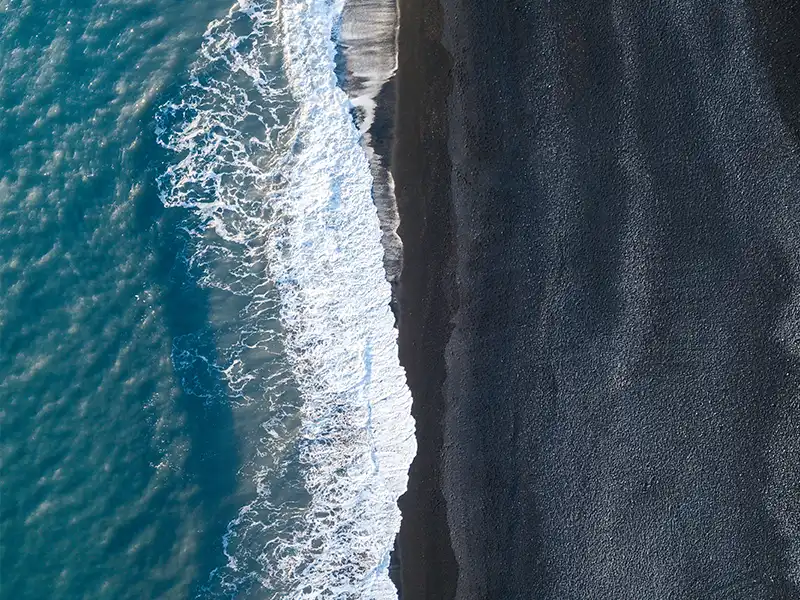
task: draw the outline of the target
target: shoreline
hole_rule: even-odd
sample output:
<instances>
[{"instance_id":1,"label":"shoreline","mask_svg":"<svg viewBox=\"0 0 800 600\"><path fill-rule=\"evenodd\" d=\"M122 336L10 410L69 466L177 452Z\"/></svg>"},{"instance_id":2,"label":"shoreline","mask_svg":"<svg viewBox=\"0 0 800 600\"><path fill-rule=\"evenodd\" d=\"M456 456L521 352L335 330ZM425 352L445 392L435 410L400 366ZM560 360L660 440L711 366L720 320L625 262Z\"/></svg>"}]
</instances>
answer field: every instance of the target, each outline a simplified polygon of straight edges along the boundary
<instances>
[{"instance_id":1,"label":"shoreline","mask_svg":"<svg viewBox=\"0 0 800 600\"><path fill-rule=\"evenodd\" d=\"M438 3L421 0L399 0L398 68L396 78L396 100L395 135L391 165L400 220L398 232L403 244L403 267L398 289L399 354L413 398L412 414L416 420L418 451L410 469L408 489L398 502L403 517L396 550L401 568L396 579L401 597L406 600L424 599L449 600L455 596L458 570L451 547L445 500L441 489L444 415L445 349L451 333L454 308L454 227L450 193L451 168L447 137L448 117L447 100L451 89L449 56L441 44L442 11Z\"/></svg>"},{"instance_id":2,"label":"shoreline","mask_svg":"<svg viewBox=\"0 0 800 600\"><path fill-rule=\"evenodd\" d=\"M444 501L440 488L440 466L442 451L444 359L452 312L443 301L452 291L444 282L453 278L453 243L449 187L450 167L446 133L446 103L449 90L448 59L439 41L441 16L418 0L347 0L336 44L341 55L338 76L353 105L353 118L360 132L373 177L373 197L381 226L387 279L392 287L392 306L398 331L398 352L413 399L412 414L416 422L417 454L410 467L408 488L398 502L403 518L388 568L400 599L430 598L448 600L454 597L458 573L449 540Z\"/></svg>"},{"instance_id":3,"label":"shoreline","mask_svg":"<svg viewBox=\"0 0 800 600\"><path fill-rule=\"evenodd\" d=\"M340 84L350 99L354 123L361 134L361 142L368 160L373 181L372 195L378 216L382 235L381 242L384 249L384 267L387 279L393 286L393 309L396 313L394 293L402 268L402 242L397 233L399 219L394 192L394 183L390 169L395 97L394 82L398 59L397 54L398 11L395 0L346 0L337 37L338 54L343 62L339 66Z\"/></svg>"}]
</instances>

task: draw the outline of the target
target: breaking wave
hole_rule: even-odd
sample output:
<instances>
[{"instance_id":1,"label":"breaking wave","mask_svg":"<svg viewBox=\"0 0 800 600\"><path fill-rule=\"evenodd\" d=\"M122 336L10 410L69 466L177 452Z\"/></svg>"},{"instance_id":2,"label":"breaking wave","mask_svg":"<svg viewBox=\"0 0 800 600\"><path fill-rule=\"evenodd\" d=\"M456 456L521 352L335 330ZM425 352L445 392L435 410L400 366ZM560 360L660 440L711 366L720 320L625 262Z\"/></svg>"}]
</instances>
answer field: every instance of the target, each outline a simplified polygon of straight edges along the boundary
<instances>
[{"instance_id":1,"label":"breaking wave","mask_svg":"<svg viewBox=\"0 0 800 600\"><path fill-rule=\"evenodd\" d=\"M176 159L158 181L165 206L189 208L192 216L186 227L192 240L187 262L200 271L200 284L218 291L237 312L224 334L216 334L220 362L215 367L226 382L232 401L242 406L259 405L266 416L248 476L254 491L229 526L221 545L228 562L211 573L203 595L281 598L396 598L396 591L388 576L389 555L401 520L396 501L406 488L408 468L416 451L410 394L398 358L389 284L385 277L380 227L371 195L371 174L345 94L336 84L333 36L343 5L343 0L283 0L278 4L239 1L224 18L209 24L199 58L179 99L162 107L156 123L160 144L176 153ZM185 341L173 361L188 355Z\"/></svg>"}]
</instances>

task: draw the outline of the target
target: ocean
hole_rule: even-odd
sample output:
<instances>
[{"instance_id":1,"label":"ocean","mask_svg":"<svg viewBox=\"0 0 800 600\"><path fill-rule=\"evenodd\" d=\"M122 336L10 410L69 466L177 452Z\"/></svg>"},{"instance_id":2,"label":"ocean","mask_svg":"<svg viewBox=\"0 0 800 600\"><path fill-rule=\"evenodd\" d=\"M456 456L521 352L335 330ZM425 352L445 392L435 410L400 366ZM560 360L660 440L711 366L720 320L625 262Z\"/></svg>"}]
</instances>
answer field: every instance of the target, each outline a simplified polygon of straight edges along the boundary
<instances>
[{"instance_id":1,"label":"ocean","mask_svg":"<svg viewBox=\"0 0 800 600\"><path fill-rule=\"evenodd\" d=\"M379 219L373 201L373 171L352 103L343 89L338 45L342 0L186 3L175 0L0 0L0 457L0 598L238 598L395 598L397 593L388 575L390 554L401 519L397 506L416 447L410 395L398 357L396 332Z\"/></svg>"}]
</instances>

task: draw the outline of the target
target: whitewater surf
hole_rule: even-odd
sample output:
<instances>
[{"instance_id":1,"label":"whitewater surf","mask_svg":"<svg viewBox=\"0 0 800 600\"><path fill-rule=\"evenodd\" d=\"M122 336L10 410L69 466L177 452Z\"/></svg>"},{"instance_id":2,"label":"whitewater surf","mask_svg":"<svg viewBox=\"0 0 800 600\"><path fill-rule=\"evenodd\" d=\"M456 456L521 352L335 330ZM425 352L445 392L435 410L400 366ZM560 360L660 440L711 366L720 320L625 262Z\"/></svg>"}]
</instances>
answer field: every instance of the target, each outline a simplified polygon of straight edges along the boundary
<instances>
[{"instance_id":1,"label":"whitewater surf","mask_svg":"<svg viewBox=\"0 0 800 600\"><path fill-rule=\"evenodd\" d=\"M252 492L219 545L228 562L211 573L204 594L281 598L394 598L398 594L388 576L389 557L400 521L397 499L406 489L408 467L416 451L410 394L399 361L378 217L372 197L372 175L346 93L336 84L334 38L344 2L285 0L279 3L240 2L222 19L210 23L189 83L159 113L157 130L161 144L177 157L159 180L163 205L191 209L186 225L192 239L186 260L198 270L201 284L219 291L220 302L237 306L239 334L227 336L218 370L240 405L262 405L269 413L255 451ZM264 371L264 355L277 356L289 372Z\"/></svg>"}]
</instances>

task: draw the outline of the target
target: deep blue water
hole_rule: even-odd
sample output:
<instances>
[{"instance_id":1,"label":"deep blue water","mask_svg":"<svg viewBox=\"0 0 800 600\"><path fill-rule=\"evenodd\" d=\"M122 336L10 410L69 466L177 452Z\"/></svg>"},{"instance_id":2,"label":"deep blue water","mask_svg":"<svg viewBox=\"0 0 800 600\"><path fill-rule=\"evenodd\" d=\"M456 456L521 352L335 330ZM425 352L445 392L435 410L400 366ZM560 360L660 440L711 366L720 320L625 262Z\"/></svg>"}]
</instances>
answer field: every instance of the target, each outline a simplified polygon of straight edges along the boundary
<instances>
[{"instance_id":1,"label":"deep blue water","mask_svg":"<svg viewBox=\"0 0 800 600\"><path fill-rule=\"evenodd\" d=\"M236 473L240 460L225 383L201 365L173 365L173 343L194 334L196 354L213 362L216 350L209 323L209 299L182 258L186 241L178 228L186 216L163 209L154 180L168 158L155 142L153 121L160 102L174 92L200 44L207 22L225 12L226 4L212 0L191 6L172 0L138 2L7 2L0 17L0 166L0 395L2 399L2 578L0 594L3 598L187 598L222 558L218 542L235 509ZM199 379L205 398L183 385L181 379Z\"/></svg>"}]
</instances>

